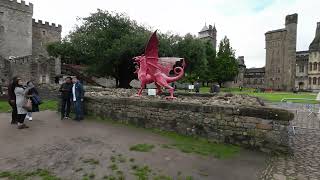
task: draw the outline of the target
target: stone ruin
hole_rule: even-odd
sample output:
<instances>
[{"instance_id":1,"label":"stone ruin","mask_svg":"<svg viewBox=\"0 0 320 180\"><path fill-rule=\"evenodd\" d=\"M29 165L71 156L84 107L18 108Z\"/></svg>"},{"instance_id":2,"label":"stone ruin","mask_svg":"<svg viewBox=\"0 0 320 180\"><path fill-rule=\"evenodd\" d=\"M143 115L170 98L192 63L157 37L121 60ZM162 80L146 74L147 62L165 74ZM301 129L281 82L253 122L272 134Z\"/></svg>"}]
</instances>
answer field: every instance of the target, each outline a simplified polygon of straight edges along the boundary
<instances>
[{"instance_id":1,"label":"stone ruin","mask_svg":"<svg viewBox=\"0 0 320 180\"><path fill-rule=\"evenodd\" d=\"M179 98L172 101L179 102L196 104L209 105L237 105L260 106L264 106L265 104L261 99L247 95L236 95L229 93L221 93L217 95L209 94L201 95L186 93L180 93L176 93ZM144 92L145 96L139 97L135 97L136 89L117 89L99 88L86 88L86 96L91 97L106 97L104 96L119 98L125 97L130 98L141 99L145 100L158 101L165 100L164 96L147 96L146 90Z\"/></svg>"}]
</instances>

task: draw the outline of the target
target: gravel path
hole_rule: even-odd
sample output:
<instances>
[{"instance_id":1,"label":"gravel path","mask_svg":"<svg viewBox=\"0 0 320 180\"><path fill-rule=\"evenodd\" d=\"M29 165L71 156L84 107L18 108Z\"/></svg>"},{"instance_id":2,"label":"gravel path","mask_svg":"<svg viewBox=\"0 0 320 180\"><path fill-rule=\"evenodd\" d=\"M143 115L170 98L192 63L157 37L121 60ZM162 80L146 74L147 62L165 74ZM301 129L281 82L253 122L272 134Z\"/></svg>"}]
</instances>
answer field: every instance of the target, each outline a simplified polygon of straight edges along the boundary
<instances>
[{"instance_id":1,"label":"gravel path","mask_svg":"<svg viewBox=\"0 0 320 180\"><path fill-rule=\"evenodd\" d=\"M319 124L320 122L320 118L319 114L314 113L310 113L307 109L307 105L297 104L293 104L285 106L273 104L272 106L277 107L283 107L292 111L295 113L295 118L292 123L293 126L296 126L294 133L292 131L290 142L291 140L291 147L293 151L293 154L289 156L275 156L271 158L269 163L267 167L262 174L261 179L266 180L320 180L320 128Z\"/></svg>"},{"instance_id":2,"label":"gravel path","mask_svg":"<svg viewBox=\"0 0 320 180\"><path fill-rule=\"evenodd\" d=\"M175 179L179 176L184 177L191 176L197 180L254 180L258 178L258 173L265 168L265 162L267 158L261 153L243 150L240 154L233 158L222 160L211 157L204 157L199 155L182 153L178 150L162 148L159 144L167 144L172 141L159 135L139 129L95 121L89 121L77 122L70 120L59 121L59 115L54 112L46 111L44 112L36 113L32 122L28 122L30 129L18 130L16 127L9 124L9 114L0 114L0 171L15 171L19 170L26 171L31 171L39 168L48 169L63 179L72 179L76 180L81 179L86 174L94 174L96 179L102 179L103 176L116 173L109 168L113 163L111 158L121 156L127 161L116 162L118 169L124 172L126 179L132 180L137 179L133 174L132 166L135 165L141 166L146 165L152 170L152 174L171 176ZM144 143L154 144L155 148L150 152L137 152L128 150L132 145ZM130 158L134 158L134 162L129 161Z\"/></svg>"}]
</instances>

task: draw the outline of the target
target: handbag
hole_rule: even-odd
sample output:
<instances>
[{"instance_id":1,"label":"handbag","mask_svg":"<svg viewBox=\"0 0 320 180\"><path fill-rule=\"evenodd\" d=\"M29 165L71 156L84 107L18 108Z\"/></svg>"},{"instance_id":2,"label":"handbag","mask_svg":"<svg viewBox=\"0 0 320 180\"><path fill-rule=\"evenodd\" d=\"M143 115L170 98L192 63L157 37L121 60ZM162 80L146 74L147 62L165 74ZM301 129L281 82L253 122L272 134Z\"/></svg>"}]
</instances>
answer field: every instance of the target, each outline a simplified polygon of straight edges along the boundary
<instances>
[{"instance_id":1,"label":"handbag","mask_svg":"<svg viewBox=\"0 0 320 180\"><path fill-rule=\"evenodd\" d=\"M31 111L32 109L32 101L29 99L28 98L25 104L24 104L23 108L27 110L27 111Z\"/></svg>"}]
</instances>

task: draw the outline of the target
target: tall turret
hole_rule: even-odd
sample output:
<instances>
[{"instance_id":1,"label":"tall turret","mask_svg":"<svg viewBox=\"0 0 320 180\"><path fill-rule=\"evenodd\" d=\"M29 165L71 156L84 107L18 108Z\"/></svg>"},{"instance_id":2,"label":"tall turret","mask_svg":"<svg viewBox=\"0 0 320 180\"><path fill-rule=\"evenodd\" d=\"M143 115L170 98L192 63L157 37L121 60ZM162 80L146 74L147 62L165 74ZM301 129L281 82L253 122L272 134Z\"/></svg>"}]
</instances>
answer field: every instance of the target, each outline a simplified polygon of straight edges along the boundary
<instances>
[{"instance_id":1,"label":"tall turret","mask_svg":"<svg viewBox=\"0 0 320 180\"><path fill-rule=\"evenodd\" d=\"M296 14L287 15L286 18L285 24L285 28L287 31L285 42L285 43L287 47L285 52L284 65L286 69L284 69L285 76L284 76L283 80L284 80L283 84L287 84L286 90L290 90L295 87L296 63L296 52L297 36L297 32L298 14L294 13Z\"/></svg>"},{"instance_id":2,"label":"tall turret","mask_svg":"<svg viewBox=\"0 0 320 180\"><path fill-rule=\"evenodd\" d=\"M317 25L315 37L311 44L310 43L309 49L311 52L314 51L319 51L320 53L320 22L318 22Z\"/></svg>"},{"instance_id":3,"label":"tall turret","mask_svg":"<svg viewBox=\"0 0 320 180\"><path fill-rule=\"evenodd\" d=\"M214 26L210 25L209 24L209 28L205 23L205 25L198 34L198 37L201 39L206 40L211 42L214 49L215 50L216 50L217 38L217 31L215 25Z\"/></svg>"},{"instance_id":4,"label":"tall turret","mask_svg":"<svg viewBox=\"0 0 320 180\"><path fill-rule=\"evenodd\" d=\"M265 34L266 44L266 58L265 77L266 87L269 88L285 90L292 90L295 84L296 50L297 28L298 18L298 14L292 14L286 16L285 21L285 28L269 31Z\"/></svg>"}]
</instances>

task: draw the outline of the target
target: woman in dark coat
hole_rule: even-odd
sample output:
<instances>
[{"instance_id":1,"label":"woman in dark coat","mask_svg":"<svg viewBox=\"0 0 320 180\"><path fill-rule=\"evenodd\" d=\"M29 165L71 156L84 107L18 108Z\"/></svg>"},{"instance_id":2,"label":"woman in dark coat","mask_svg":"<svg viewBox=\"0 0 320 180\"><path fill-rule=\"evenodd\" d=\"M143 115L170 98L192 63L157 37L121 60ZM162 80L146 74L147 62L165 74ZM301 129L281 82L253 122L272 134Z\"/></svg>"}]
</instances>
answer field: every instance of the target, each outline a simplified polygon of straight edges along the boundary
<instances>
[{"instance_id":1,"label":"woman in dark coat","mask_svg":"<svg viewBox=\"0 0 320 180\"><path fill-rule=\"evenodd\" d=\"M32 101L32 110L30 110L27 114L26 119L29 119L27 120L32 121L32 112L39 112L39 106L40 102L36 102L38 101L36 100L40 98L35 98L35 96L39 97L39 94L34 85L32 81L28 81L30 82L27 82L27 87L30 88L28 92L27 93L27 97L31 99Z\"/></svg>"}]
</instances>

